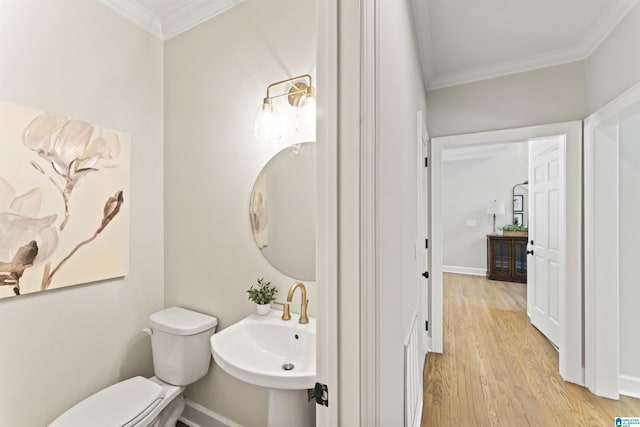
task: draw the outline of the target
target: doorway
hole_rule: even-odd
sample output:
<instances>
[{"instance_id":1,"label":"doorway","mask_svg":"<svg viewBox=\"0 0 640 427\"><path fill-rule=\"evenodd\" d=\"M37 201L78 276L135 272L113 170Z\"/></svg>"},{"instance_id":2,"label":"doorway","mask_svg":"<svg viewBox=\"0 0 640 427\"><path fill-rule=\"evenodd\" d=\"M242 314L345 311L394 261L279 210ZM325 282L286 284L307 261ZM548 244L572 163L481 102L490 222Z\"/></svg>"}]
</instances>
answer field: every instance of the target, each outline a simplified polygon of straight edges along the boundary
<instances>
[{"instance_id":1,"label":"doorway","mask_svg":"<svg viewBox=\"0 0 640 427\"><path fill-rule=\"evenodd\" d=\"M431 147L433 166L431 172L431 233L432 249L430 254L433 277L432 288L431 309L433 326L431 351L443 353L442 329L443 325L443 268L442 201L442 157L445 149L455 147L471 147L489 144L507 144L517 141L525 141L559 135L564 135L566 139L564 166L565 175L564 190L565 195L563 207L567 219L563 224L567 255L564 264L563 281L565 286L560 303L560 329L558 338L559 352L559 371L564 380L579 384L584 384L582 357L583 330L582 323L582 261L581 242L582 212L581 208L582 156L582 123L578 121L557 124L437 138L433 138Z\"/></svg>"},{"instance_id":2,"label":"doorway","mask_svg":"<svg viewBox=\"0 0 640 427\"><path fill-rule=\"evenodd\" d=\"M640 298L635 265L640 254L637 243L640 228L636 218L640 204L638 196L638 183L640 179L640 85L637 85L586 119L585 124L585 333L585 361L586 385L594 394L615 399L621 394L640 398L640 346L637 339L637 326L640 322L640 315L637 309Z\"/></svg>"}]
</instances>

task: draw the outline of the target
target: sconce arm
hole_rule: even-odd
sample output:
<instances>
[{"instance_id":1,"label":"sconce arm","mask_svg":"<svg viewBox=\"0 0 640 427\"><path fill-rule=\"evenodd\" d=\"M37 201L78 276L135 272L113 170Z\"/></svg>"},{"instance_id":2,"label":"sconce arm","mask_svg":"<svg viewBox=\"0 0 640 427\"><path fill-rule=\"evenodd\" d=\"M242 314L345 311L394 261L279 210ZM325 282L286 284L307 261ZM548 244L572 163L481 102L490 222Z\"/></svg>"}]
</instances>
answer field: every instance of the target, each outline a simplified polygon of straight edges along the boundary
<instances>
[{"instance_id":1,"label":"sconce arm","mask_svg":"<svg viewBox=\"0 0 640 427\"><path fill-rule=\"evenodd\" d=\"M293 77L276 82L272 83L267 87L266 94L266 99L271 99L294 94L305 93L309 90L307 89L312 87L312 77L308 74L304 74L297 76ZM302 79L308 79L309 83L305 88L295 91L284 93L285 94L271 96L270 92L272 88L286 83Z\"/></svg>"}]
</instances>

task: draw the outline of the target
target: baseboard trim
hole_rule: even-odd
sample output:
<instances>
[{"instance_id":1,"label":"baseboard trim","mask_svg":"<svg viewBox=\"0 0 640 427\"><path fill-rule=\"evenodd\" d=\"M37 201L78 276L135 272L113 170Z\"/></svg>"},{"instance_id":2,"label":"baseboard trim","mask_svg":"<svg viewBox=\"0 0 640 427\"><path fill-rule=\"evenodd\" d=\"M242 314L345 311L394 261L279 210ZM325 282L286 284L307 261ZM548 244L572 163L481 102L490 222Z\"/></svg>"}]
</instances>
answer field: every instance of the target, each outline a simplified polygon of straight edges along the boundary
<instances>
[{"instance_id":1,"label":"baseboard trim","mask_svg":"<svg viewBox=\"0 0 640 427\"><path fill-rule=\"evenodd\" d=\"M203 406L188 399L185 399L186 406L182 415L178 420L191 427L243 427L243 426Z\"/></svg>"},{"instance_id":2,"label":"baseboard trim","mask_svg":"<svg viewBox=\"0 0 640 427\"><path fill-rule=\"evenodd\" d=\"M423 399L419 399L418 406L416 410L419 415L421 416L415 417L414 426L412 427L420 427L422 422L423 404L424 404Z\"/></svg>"},{"instance_id":3,"label":"baseboard trim","mask_svg":"<svg viewBox=\"0 0 640 427\"><path fill-rule=\"evenodd\" d=\"M640 398L640 378L624 375L619 375L619 393L623 395L636 398Z\"/></svg>"},{"instance_id":4,"label":"baseboard trim","mask_svg":"<svg viewBox=\"0 0 640 427\"><path fill-rule=\"evenodd\" d=\"M457 266L442 265L442 272L453 273L470 275L481 276L486 276L486 269L480 268L465 267Z\"/></svg>"}]
</instances>

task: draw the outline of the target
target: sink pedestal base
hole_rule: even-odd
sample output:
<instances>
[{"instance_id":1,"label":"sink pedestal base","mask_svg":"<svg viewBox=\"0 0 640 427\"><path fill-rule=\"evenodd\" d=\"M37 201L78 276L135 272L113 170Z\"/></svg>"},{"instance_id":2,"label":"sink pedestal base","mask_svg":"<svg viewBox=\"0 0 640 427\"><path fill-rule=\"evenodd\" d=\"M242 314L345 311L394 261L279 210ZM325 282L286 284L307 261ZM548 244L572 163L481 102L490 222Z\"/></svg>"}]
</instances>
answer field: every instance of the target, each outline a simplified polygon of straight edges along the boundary
<instances>
[{"instance_id":1,"label":"sink pedestal base","mask_svg":"<svg viewBox=\"0 0 640 427\"><path fill-rule=\"evenodd\" d=\"M268 427L315 427L315 402L309 402L308 397L307 390L291 390L269 389L268 400L269 404L268 411Z\"/></svg>"}]
</instances>

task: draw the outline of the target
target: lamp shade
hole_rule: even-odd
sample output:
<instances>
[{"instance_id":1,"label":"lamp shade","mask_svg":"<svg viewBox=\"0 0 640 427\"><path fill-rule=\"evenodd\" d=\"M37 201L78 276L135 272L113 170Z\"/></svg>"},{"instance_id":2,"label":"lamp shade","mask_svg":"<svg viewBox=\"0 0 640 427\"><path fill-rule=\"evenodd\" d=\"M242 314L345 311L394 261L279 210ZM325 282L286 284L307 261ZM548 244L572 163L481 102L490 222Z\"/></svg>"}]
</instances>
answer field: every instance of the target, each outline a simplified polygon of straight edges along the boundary
<instances>
[{"instance_id":1,"label":"lamp shade","mask_svg":"<svg viewBox=\"0 0 640 427\"><path fill-rule=\"evenodd\" d=\"M297 131L305 133L315 133L316 123L316 102L315 95L310 94L305 97L304 102L301 106L298 107L297 116Z\"/></svg>"},{"instance_id":2,"label":"lamp shade","mask_svg":"<svg viewBox=\"0 0 640 427\"><path fill-rule=\"evenodd\" d=\"M487 214L505 214L505 205L504 201L500 201L494 200L489 203L489 204L487 208Z\"/></svg>"},{"instance_id":3,"label":"lamp shade","mask_svg":"<svg viewBox=\"0 0 640 427\"><path fill-rule=\"evenodd\" d=\"M270 140L279 139L281 136L281 124L278 112L271 103L271 100L265 99L264 103L259 106L255 117L254 130L254 134L256 138L264 140Z\"/></svg>"}]
</instances>

